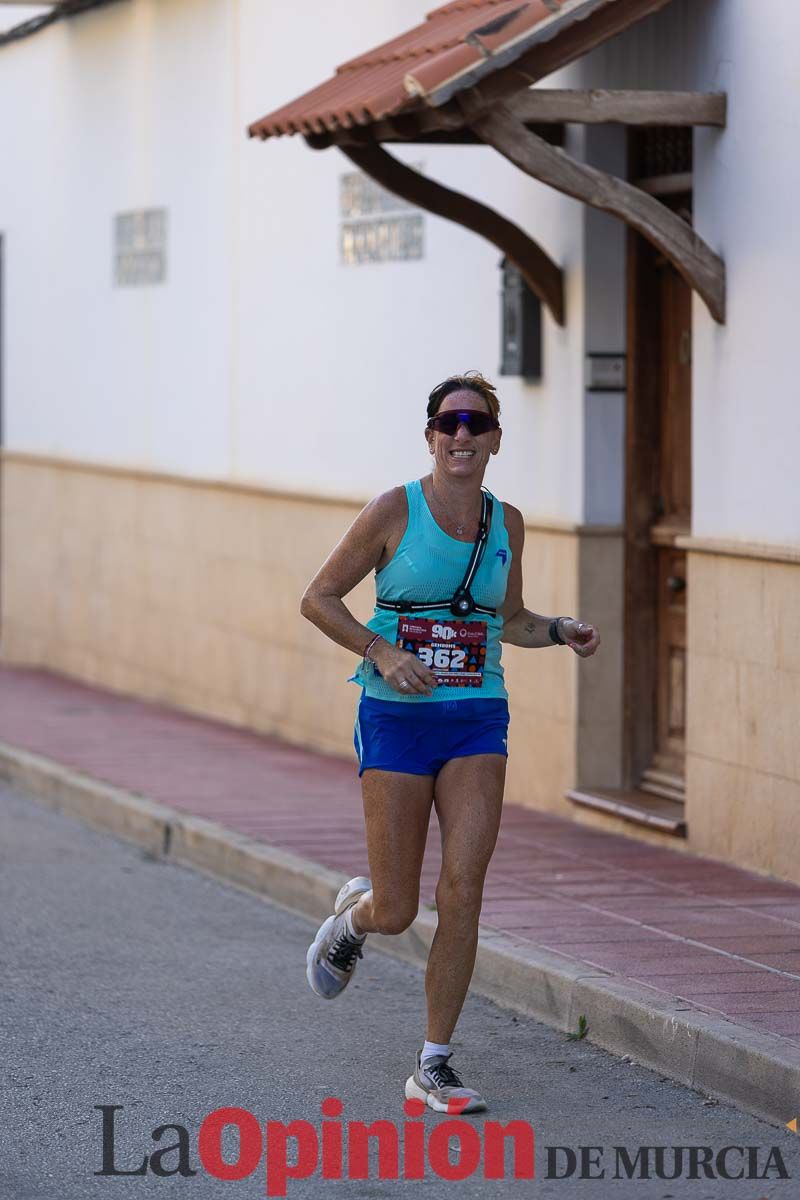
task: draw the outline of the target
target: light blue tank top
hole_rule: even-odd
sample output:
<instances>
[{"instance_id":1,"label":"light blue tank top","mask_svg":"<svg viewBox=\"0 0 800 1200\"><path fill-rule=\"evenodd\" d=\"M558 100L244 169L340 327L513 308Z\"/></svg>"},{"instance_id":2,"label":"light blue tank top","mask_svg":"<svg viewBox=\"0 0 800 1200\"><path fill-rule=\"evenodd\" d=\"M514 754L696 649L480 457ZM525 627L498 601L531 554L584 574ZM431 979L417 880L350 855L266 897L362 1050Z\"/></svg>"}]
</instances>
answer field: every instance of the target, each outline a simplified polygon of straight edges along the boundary
<instances>
[{"instance_id":1,"label":"light blue tank top","mask_svg":"<svg viewBox=\"0 0 800 1200\"><path fill-rule=\"evenodd\" d=\"M408 522L403 538L389 563L376 573L376 593L382 600L421 603L449 599L461 584L471 555L473 543L462 542L446 534L435 521L425 498L420 479L405 484L408 507ZM498 610L496 616L474 612L467 620L487 622L487 642L482 685L478 687L437 686L430 697L417 694L404 697L383 680L371 662L362 663L351 680L361 685L369 697L406 703L433 702L508 698L503 676L500 639L504 621L499 611L505 599L511 557L502 504L493 496L494 504L490 529L484 556L471 588L476 604ZM376 608L367 626L393 644L397 644L399 614ZM455 621L450 611L435 610L415 612L414 617Z\"/></svg>"}]
</instances>

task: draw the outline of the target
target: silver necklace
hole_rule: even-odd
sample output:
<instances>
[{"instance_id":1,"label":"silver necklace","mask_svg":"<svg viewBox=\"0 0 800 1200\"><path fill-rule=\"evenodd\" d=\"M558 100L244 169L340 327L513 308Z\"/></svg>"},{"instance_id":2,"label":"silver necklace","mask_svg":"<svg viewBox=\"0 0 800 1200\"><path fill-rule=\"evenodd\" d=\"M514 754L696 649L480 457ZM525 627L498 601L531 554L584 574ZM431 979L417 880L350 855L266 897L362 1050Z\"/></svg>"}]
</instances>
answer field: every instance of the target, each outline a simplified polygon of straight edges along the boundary
<instances>
[{"instance_id":1,"label":"silver necklace","mask_svg":"<svg viewBox=\"0 0 800 1200\"><path fill-rule=\"evenodd\" d=\"M456 535L463 535L466 531L467 526L464 524L456 524ZM432 486L431 489L431 493L441 511L446 514L446 509L440 504Z\"/></svg>"}]
</instances>

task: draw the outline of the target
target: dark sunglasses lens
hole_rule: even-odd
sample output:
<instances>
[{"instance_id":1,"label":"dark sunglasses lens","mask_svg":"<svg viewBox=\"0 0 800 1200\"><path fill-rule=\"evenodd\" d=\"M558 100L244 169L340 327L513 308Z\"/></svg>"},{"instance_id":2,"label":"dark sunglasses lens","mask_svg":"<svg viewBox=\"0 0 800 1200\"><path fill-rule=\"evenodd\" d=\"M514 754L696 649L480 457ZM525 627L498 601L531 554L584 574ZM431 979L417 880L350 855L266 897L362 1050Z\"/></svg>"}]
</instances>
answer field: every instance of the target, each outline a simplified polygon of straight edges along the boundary
<instances>
[{"instance_id":1,"label":"dark sunglasses lens","mask_svg":"<svg viewBox=\"0 0 800 1200\"><path fill-rule=\"evenodd\" d=\"M454 436L460 424L467 424L471 434L476 436L496 428L494 420L488 413L465 411L453 411L435 415L430 422L430 427L449 436Z\"/></svg>"}]
</instances>

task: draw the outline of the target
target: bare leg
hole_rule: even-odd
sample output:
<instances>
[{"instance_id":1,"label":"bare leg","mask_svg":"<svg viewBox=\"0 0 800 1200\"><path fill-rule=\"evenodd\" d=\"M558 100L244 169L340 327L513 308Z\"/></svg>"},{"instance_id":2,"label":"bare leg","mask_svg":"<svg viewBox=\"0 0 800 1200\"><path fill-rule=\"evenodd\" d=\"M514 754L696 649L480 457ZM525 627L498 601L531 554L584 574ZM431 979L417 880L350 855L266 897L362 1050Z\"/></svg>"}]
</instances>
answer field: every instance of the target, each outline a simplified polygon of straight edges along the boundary
<instances>
[{"instance_id":1,"label":"bare leg","mask_svg":"<svg viewBox=\"0 0 800 1200\"><path fill-rule=\"evenodd\" d=\"M436 891L438 924L429 955L425 981L428 1010L427 1040L442 1044L449 1043L465 999L475 962L484 879L495 846L501 818L506 762L503 755L487 754L454 759L447 762L436 779L435 804L440 826L442 843L442 868Z\"/></svg>"},{"instance_id":2,"label":"bare leg","mask_svg":"<svg viewBox=\"0 0 800 1200\"><path fill-rule=\"evenodd\" d=\"M434 777L367 769L361 777L368 854L372 892L362 896L353 909L353 925L357 932L393 934L400 933L412 923L418 912L420 875L433 799Z\"/></svg>"}]
</instances>

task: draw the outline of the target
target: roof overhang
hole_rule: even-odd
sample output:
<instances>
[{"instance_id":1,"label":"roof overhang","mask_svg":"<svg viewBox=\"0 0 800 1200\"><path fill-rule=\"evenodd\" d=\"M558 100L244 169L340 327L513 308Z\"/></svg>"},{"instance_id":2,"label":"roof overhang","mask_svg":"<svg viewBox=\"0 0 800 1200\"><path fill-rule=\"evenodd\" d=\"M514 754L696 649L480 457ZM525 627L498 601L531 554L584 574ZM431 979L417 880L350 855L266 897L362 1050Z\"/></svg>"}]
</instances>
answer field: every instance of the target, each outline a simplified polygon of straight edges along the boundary
<instances>
[{"instance_id":1,"label":"roof overhang","mask_svg":"<svg viewBox=\"0 0 800 1200\"><path fill-rule=\"evenodd\" d=\"M423 208L477 231L504 251L558 322L564 322L563 272L534 240L494 211L425 177L386 153L381 142L473 141L492 146L528 175L623 220L658 248L702 297L716 321L725 321L725 271L722 259L701 240L683 218L640 188L571 158L554 143L553 126L561 122L615 121L627 124L725 125L725 96L684 93L545 92L532 85L665 6L671 0L455 0L429 13L426 22L339 67L334 77L250 125L250 137L267 138L300 133L315 150L336 144L377 182Z\"/></svg>"},{"instance_id":2,"label":"roof overhang","mask_svg":"<svg viewBox=\"0 0 800 1200\"><path fill-rule=\"evenodd\" d=\"M249 135L264 138L289 134L328 135L334 140L351 128L367 129L376 122L405 117L408 123L429 109L449 109L440 117L451 126L465 123L455 100L466 91L479 92L488 102L501 99L523 90L665 5L671 0L456 0L430 12L425 22L394 39L341 65L331 79L250 125Z\"/></svg>"}]
</instances>

